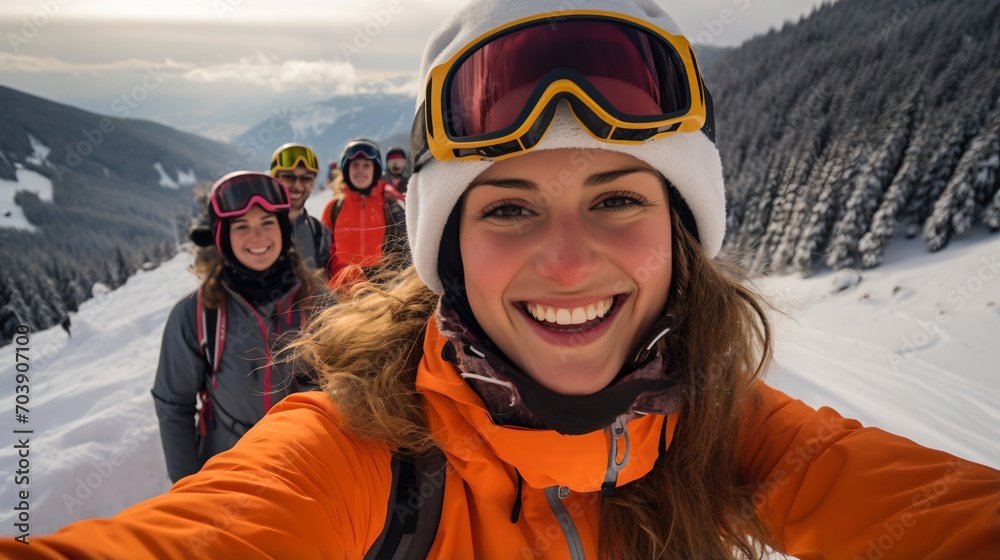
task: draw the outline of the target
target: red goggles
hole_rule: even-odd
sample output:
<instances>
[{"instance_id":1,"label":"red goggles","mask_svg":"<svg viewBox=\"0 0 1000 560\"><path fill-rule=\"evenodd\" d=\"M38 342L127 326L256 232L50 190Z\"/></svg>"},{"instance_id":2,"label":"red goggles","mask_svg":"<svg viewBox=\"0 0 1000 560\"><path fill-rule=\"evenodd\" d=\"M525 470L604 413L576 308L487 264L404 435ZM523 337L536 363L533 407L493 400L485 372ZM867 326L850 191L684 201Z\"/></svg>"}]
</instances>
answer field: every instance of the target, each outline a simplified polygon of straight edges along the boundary
<instances>
[{"instance_id":1,"label":"red goggles","mask_svg":"<svg viewBox=\"0 0 1000 560\"><path fill-rule=\"evenodd\" d=\"M559 101L566 99L580 123L596 138L608 142L637 143L677 131L698 131L706 124L709 101L690 44L683 37L672 35L641 20L600 12L577 12L554 19L541 16L520 20L479 38L450 60L430 70L424 110L417 118L423 122L427 147L438 160L498 158L530 149L540 141L551 121Z\"/></svg>"}]
</instances>

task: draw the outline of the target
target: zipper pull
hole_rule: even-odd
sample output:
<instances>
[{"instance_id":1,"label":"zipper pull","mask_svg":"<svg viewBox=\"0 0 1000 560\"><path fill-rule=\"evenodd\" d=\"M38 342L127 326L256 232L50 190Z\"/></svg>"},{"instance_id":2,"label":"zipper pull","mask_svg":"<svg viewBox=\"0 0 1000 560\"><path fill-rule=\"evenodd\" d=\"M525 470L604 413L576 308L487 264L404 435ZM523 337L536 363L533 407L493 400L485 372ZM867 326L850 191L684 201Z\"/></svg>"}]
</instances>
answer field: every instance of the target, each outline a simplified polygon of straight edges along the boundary
<instances>
[{"instance_id":1,"label":"zipper pull","mask_svg":"<svg viewBox=\"0 0 1000 560\"><path fill-rule=\"evenodd\" d=\"M630 440L626 423L626 415L619 415L609 429L611 438L609 448L609 452L608 465L604 482L601 488L601 494L605 497L609 497L613 496L617 483L618 473L625 468L629 458L630 450ZM624 447L624 453L620 463L617 458L620 447L619 444L620 439Z\"/></svg>"}]
</instances>

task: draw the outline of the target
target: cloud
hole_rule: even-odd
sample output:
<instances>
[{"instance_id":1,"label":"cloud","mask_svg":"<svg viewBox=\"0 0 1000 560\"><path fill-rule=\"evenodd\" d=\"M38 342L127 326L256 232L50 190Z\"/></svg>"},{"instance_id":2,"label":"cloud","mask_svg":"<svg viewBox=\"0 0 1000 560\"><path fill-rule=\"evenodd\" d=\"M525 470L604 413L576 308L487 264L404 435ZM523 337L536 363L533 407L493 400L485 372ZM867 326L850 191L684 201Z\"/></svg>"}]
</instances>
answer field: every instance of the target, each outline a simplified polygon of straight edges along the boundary
<instances>
[{"instance_id":1,"label":"cloud","mask_svg":"<svg viewBox=\"0 0 1000 560\"><path fill-rule=\"evenodd\" d=\"M193 64L176 62L169 58L161 62L155 62L134 58L118 61L98 63L75 63L63 61L52 57L37 57L0 52L0 72L52 73L87 74L100 74L112 72L136 70L146 70L153 68L160 70L175 70L182 71L194 68Z\"/></svg>"},{"instance_id":2,"label":"cloud","mask_svg":"<svg viewBox=\"0 0 1000 560\"><path fill-rule=\"evenodd\" d=\"M358 79L351 63L342 61L306 60L293 59L282 61L259 53L254 57L241 58L238 63L229 63L195 68L186 72L183 78L199 82L209 82L248 83L269 88L277 92L306 88L315 93L348 94L353 92Z\"/></svg>"},{"instance_id":3,"label":"cloud","mask_svg":"<svg viewBox=\"0 0 1000 560\"><path fill-rule=\"evenodd\" d=\"M282 60L259 53L255 56L240 58L237 62L201 66L191 63L178 62L168 58L161 62L131 58L114 62L84 63L69 62L51 57L38 57L0 52L0 72L64 74L88 74L95 75L152 69L194 82L211 83L250 84L281 92L305 89L312 93L329 95L354 93L359 82L354 66L350 62L326 60L304 60L296 59Z\"/></svg>"}]
</instances>

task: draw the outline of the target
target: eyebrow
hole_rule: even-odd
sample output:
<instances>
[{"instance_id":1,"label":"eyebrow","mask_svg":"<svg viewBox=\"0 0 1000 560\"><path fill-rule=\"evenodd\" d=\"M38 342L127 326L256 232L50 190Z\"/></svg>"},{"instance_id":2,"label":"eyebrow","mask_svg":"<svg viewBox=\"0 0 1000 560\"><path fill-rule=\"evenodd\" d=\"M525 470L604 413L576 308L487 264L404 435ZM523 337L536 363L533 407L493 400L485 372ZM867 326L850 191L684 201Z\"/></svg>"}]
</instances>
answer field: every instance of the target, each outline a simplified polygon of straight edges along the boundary
<instances>
[{"instance_id":1,"label":"eyebrow","mask_svg":"<svg viewBox=\"0 0 1000 560\"><path fill-rule=\"evenodd\" d=\"M659 174L652 169L642 166L635 166L627 168L598 173L589 176L584 182L584 186L595 186L607 184L615 181L623 177L636 173L647 173L659 179ZM469 185L469 189L482 185L486 185L504 188L510 188L522 190L535 190L538 188L537 184L529 180L512 178L506 179L481 179L474 181Z\"/></svg>"},{"instance_id":2,"label":"eyebrow","mask_svg":"<svg viewBox=\"0 0 1000 560\"><path fill-rule=\"evenodd\" d=\"M533 190L537 189L537 184L529 180L517 179L478 179L469 184L468 191L475 187L485 185L500 187L505 188L510 188L524 190Z\"/></svg>"},{"instance_id":3,"label":"eyebrow","mask_svg":"<svg viewBox=\"0 0 1000 560\"><path fill-rule=\"evenodd\" d=\"M623 177L636 173L647 173L659 179L659 173L647 167L641 166L635 166L633 167L594 174L586 179L583 186L594 186L601 185L613 182Z\"/></svg>"}]
</instances>

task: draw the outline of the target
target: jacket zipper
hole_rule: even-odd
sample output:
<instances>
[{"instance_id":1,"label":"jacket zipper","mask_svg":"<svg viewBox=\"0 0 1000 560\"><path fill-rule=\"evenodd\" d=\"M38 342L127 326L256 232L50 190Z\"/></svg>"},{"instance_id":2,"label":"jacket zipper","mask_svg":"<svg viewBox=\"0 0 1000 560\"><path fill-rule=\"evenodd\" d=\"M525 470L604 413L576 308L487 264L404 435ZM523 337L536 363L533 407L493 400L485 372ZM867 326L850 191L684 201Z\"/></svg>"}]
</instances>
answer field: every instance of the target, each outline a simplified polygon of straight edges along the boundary
<instances>
[{"instance_id":1,"label":"jacket zipper","mask_svg":"<svg viewBox=\"0 0 1000 560\"><path fill-rule=\"evenodd\" d=\"M361 195L361 205L360 236L360 252L362 256L362 259L368 257L366 240L367 218L365 195Z\"/></svg>"},{"instance_id":2,"label":"jacket zipper","mask_svg":"<svg viewBox=\"0 0 1000 560\"><path fill-rule=\"evenodd\" d=\"M545 493L549 504L554 514L559 522L565 536L569 550L571 559L576 560L585 560L585 555L581 539L573 521L558 495L559 490L559 486L553 486L545 489Z\"/></svg>"},{"instance_id":3,"label":"jacket zipper","mask_svg":"<svg viewBox=\"0 0 1000 560\"><path fill-rule=\"evenodd\" d=\"M609 429L611 433L608 463L605 479L601 491L603 496L608 497L612 496L617 485L618 473L624 469L629 459L630 451L630 439L627 429L626 416L622 415L617 417L615 421ZM617 458L618 452L620 448L619 439L624 446L624 453L620 463Z\"/></svg>"}]
</instances>

